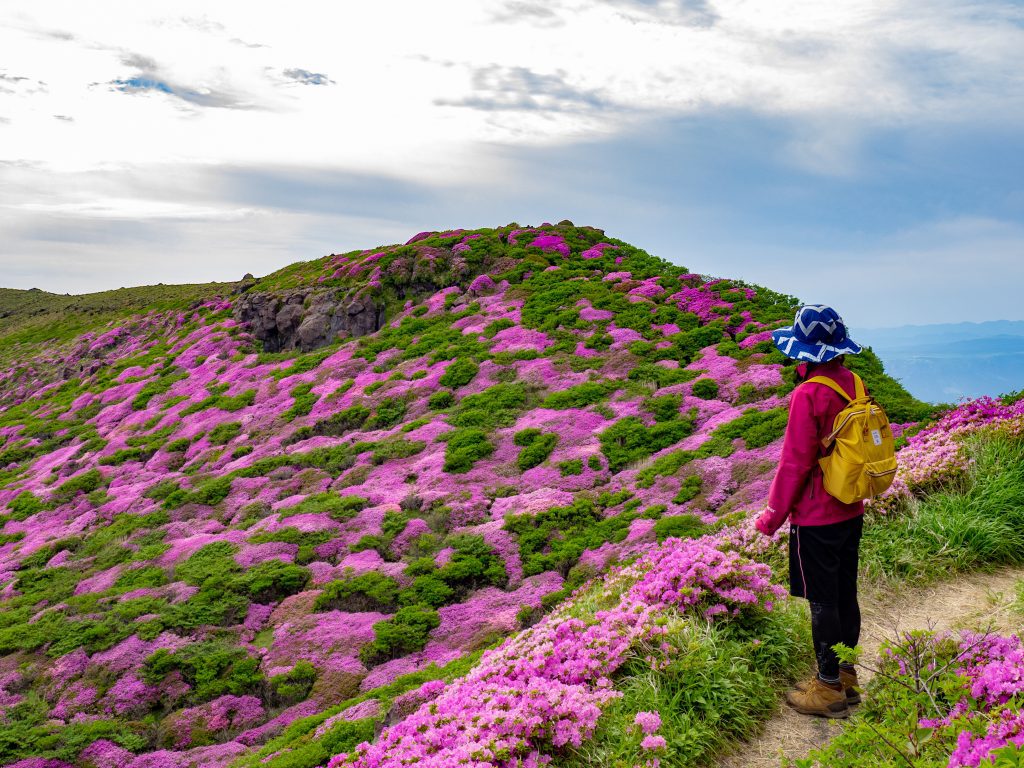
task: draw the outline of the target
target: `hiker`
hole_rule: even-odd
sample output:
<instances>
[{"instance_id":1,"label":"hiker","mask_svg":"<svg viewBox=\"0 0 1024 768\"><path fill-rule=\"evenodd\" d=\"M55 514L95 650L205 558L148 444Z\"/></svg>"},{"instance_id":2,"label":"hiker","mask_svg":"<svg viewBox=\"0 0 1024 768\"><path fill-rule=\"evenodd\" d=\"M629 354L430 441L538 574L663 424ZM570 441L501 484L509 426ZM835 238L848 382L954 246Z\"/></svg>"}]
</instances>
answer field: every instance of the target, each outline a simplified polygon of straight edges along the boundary
<instances>
[{"instance_id":1,"label":"hiker","mask_svg":"<svg viewBox=\"0 0 1024 768\"><path fill-rule=\"evenodd\" d=\"M799 713L836 718L848 717L851 705L861 702L854 665L840 663L833 648L838 642L854 648L859 640L861 618L857 595L858 554L863 525L863 500L845 503L826 492L818 459L825 455L822 441L833 432L834 419L858 393L856 376L844 366L844 354L858 354L862 348L847 337L845 324L833 308L821 305L808 305L798 309L793 327L773 331L773 343L788 357L802 362L796 367L799 384L792 394L781 459L769 492L768 507L755 522L756 529L770 537L789 519L789 566L791 595L809 600L813 643L817 662L817 676L786 694L786 702ZM806 381L814 376L829 379L850 395L845 397L824 383Z\"/></svg>"}]
</instances>

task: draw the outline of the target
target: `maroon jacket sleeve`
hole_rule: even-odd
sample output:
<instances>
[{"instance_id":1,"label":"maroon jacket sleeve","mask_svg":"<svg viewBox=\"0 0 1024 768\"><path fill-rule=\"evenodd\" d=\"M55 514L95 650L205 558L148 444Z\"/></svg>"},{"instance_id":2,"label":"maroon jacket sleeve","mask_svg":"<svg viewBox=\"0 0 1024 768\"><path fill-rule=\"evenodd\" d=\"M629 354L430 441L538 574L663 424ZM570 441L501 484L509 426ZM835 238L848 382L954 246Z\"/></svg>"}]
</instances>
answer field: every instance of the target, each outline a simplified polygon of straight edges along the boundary
<instances>
[{"instance_id":1,"label":"maroon jacket sleeve","mask_svg":"<svg viewBox=\"0 0 1024 768\"><path fill-rule=\"evenodd\" d=\"M756 522L758 530L768 535L773 534L787 519L804 489L818 458L818 429L810 387L799 386L792 395L788 420L780 462L769 492L768 508Z\"/></svg>"}]
</instances>

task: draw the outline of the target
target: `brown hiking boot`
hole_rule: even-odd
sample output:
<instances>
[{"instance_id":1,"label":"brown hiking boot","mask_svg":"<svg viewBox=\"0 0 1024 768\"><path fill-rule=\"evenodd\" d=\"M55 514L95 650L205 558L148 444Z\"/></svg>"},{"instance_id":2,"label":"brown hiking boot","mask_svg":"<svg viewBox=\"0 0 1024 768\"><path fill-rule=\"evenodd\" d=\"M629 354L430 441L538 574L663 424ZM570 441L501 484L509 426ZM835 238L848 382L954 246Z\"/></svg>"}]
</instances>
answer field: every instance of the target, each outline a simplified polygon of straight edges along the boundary
<instances>
[{"instance_id":1,"label":"brown hiking boot","mask_svg":"<svg viewBox=\"0 0 1024 768\"><path fill-rule=\"evenodd\" d=\"M849 672L841 668L839 672L839 679L844 688L848 705L852 706L861 703L862 699L856 672ZM805 692L812 681L797 682L794 688L798 691Z\"/></svg>"},{"instance_id":2,"label":"brown hiking boot","mask_svg":"<svg viewBox=\"0 0 1024 768\"><path fill-rule=\"evenodd\" d=\"M849 716L850 710L845 692L841 690L834 690L816 677L799 688L786 694L786 703L801 714L813 715L831 718L845 718Z\"/></svg>"}]
</instances>

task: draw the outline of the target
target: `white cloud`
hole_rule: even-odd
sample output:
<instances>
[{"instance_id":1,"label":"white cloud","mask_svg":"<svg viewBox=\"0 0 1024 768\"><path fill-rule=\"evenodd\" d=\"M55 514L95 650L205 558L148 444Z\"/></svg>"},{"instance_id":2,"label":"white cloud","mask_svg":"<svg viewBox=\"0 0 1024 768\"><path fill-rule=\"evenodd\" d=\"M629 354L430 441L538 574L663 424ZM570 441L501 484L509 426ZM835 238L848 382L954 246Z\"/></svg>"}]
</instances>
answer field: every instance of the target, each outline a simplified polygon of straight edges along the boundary
<instances>
[{"instance_id":1,"label":"white cloud","mask_svg":"<svg viewBox=\"0 0 1024 768\"><path fill-rule=\"evenodd\" d=\"M850 0L840 3L797 0L752 3L736 0L707 3L553 0L542 7L516 0L448 0L443 8L413 0L380 4L314 3L301 7L233 2L210 4L183 0L172 15L147 3L105 2L103 14L83 4L20 0L6 5L0 45L24 75L50 84L48 94L0 95L0 108L10 120L1 149L5 158L45 160L57 166L148 160L305 162L422 176L438 171L438 159L465 156L467 142L533 143L570 140L618 128L651 115L728 108L846 122L841 137L819 136L802 161L831 171L837 153L846 153L857 124L922 119L953 119L1008 107L1007 93L1022 90L1024 30L998 2L966 12L962 4ZM55 114L74 117L78 140L75 152L53 152L54 135L41 118ZM168 84L169 89L125 87L111 94L108 83L139 78ZM207 106L257 106L245 115L223 115ZM331 88L282 88L282 84L330 82Z\"/></svg>"},{"instance_id":2,"label":"white cloud","mask_svg":"<svg viewBox=\"0 0 1024 768\"><path fill-rule=\"evenodd\" d=\"M128 198L93 199L88 202L37 203L25 203L17 205L3 206L15 211L56 214L69 217L108 219L124 219L136 221L148 219L236 219L248 216L256 212L253 208L227 208L192 205L184 203Z\"/></svg>"}]
</instances>

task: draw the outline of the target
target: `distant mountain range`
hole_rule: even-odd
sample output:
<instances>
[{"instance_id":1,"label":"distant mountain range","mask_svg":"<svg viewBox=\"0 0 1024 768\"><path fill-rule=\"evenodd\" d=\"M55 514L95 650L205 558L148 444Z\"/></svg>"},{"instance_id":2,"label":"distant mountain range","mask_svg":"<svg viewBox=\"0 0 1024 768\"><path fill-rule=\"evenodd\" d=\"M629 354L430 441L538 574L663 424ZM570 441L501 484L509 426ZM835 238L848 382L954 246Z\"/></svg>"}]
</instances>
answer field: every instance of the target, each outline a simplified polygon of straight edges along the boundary
<instances>
[{"instance_id":1,"label":"distant mountain range","mask_svg":"<svg viewBox=\"0 0 1024 768\"><path fill-rule=\"evenodd\" d=\"M918 325L863 330L856 337L860 342L871 346L883 361L887 372L899 380L916 397L931 402L954 402L960 399L1005 393L1024 389L1024 321L992 321L977 323L967 322L952 324Z\"/></svg>"}]
</instances>

